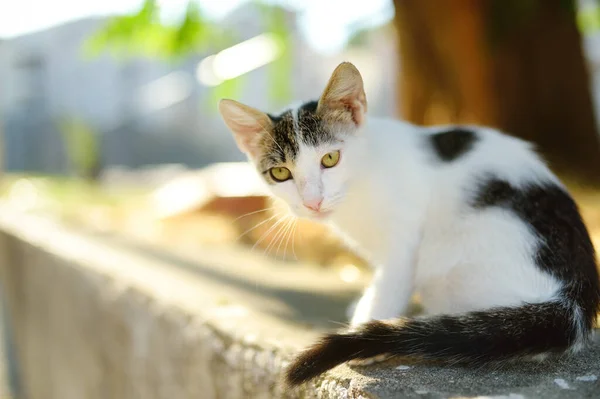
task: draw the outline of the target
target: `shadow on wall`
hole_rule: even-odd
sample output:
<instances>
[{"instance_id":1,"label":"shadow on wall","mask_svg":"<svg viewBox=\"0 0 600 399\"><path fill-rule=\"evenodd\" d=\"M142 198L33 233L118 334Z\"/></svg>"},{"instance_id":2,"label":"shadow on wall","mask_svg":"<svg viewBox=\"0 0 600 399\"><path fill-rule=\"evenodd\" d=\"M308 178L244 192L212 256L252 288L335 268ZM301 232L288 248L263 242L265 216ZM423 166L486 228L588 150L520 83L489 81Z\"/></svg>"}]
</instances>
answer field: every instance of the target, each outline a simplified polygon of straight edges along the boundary
<instances>
[{"instance_id":1,"label":"shadow on wall","mask_svg":"<svg viewBox=\"0 0 600 399\"><path fill-rule=\"evenodd\" d=\"M285 303L285 309L275 306L269 308L269 313L287 322L322 329L328 329L337 328L347 322L346 311L351 302L358 297L359 291L352 289L322 292L316 290L275 287L266 284L259 277L249 278L224 271L214 267L210 267L194 261L191 257L176 254L150 245L146 245L126 238L103 234L97 232L88 234L108 241L114 246L133 250L144 256L149 256L169 264L186 269L210 280L241 289L251 296L258 296L260 301L264 300L273 301L268 298L274 298L279 302Z\"/></svg>"}]
</instances>

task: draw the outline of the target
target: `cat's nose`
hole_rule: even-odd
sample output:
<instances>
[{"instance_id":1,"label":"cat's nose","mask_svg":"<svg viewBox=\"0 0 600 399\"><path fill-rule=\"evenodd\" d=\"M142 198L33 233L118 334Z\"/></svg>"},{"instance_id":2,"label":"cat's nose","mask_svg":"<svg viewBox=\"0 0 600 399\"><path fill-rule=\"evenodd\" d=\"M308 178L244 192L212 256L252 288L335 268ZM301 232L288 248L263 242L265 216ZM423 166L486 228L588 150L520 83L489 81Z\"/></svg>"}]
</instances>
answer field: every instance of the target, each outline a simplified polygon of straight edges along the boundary
<instances>
[{"instance_id":1,"label":"cat's nose","mask_svg":"<svg viewBox=\"0 0 600 399\"><path fill-rule=\"evenodd\" d=\"M323 199L324 198L315 198L317 199L305 200L303 201L303 205L307 208L318 212L320 209Z\"/></svg>"}]
</instances>

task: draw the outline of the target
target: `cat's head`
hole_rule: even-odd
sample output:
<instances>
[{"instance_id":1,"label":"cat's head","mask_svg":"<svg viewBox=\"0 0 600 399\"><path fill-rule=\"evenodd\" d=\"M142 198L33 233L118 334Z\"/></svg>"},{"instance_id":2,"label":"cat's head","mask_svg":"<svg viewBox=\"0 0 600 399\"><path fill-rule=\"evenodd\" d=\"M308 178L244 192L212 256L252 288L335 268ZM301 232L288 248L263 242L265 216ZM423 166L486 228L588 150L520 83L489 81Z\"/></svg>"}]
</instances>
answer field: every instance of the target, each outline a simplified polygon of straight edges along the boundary
<instances>
[{"instance_id":1,"label":"cat's head","mask_svg":"<svg viewBox=\"0 0 600 399\"><path fill-rule=\"evenodd\" d=\"M297 108L289 110L278 116L273 116L232 100L225 99L220 101L219 110L226 124L232 132L239 148L255 165L276 196L284 200L297 215L317 219L323 219L335 212L337 206L345 199L349 181L352 177L353 166L358 162L355 158L361 129L365 122L367 105L362 78L358 70L351 63L342 63L336 68L318 102L311 102Z\"/></svg>"}]
</instances>

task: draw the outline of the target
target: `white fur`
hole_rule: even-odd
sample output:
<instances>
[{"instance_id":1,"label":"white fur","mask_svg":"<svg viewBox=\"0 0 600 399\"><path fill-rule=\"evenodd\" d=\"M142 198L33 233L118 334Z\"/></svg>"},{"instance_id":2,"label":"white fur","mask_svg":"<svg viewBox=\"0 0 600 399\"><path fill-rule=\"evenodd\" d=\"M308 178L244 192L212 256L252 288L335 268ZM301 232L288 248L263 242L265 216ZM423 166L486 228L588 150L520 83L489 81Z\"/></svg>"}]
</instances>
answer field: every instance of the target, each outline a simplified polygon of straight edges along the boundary
<instances>
[{"instance_id":1,"label":"white fur","mask_svg":"<svg viewBox=\"0 0 600 399\"><path fill-rule=\"evenodd\" d=\"M315 213L303 207L302 202L321 196L330 223L346 240L364 253L376 269L373 281L357 304L352 320L353 325L373 319L388 319L404 314L412 294L419 292L427 314L457 313L494 307L542 302L557 298L561 283L534 265L535 250L540 243L527 224L511 213L499 208L476 210L467 205L475 175L490 172L518 187L530 182L558 181L527 143L487 128L475 128L480 138L475 149L454 162L441 164L430 151L424 149L422 136L433 132L432 128L422 128L392 120L369 119L362 127L344 136L343 142L318 148L302 147L294 165L289 165L295 179L271 187L274 193L285 200L298 216L317 217ZM339 165L330 169L320 168L320 158L331 150L341 150Z\"/></svg>"},{"instance_id":2,"label":"white fur","mask_svg":"<svg viewBox=\"0 0 600 399\"><path fill-rule=\"evenodd\" d=\"M321 158L328 153L343 148L343 143L331 145L327 145L318 148L301 146L298 156L293 165L286 165L291 171L294 178L285 182L277 184L273 187L273 191L276 195L285 200L293 211L301 216L308 217L316 216L315 212L304 207L303 203L322 198L321 211L326 212L335 209L339 202L346 197L347 186L346 182L350 178L345 174L349 169L342 166L347 163L344 154L335 168L325 169L321 167Z\"/></svg>"}]
</instances>

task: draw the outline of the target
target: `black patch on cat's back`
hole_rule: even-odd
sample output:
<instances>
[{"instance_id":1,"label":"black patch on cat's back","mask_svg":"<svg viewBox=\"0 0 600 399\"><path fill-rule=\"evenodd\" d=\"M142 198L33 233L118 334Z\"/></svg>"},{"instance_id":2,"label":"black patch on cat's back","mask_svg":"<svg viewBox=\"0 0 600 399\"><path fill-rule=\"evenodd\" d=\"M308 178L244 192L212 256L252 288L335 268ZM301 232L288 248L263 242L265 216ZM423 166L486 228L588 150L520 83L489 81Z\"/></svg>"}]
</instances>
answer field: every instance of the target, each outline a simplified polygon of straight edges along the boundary
<instances>
[{"instance_id":1,"label":"black patch on cat's back","mask_svg":"<svg viewBox=\"0 0 600 399\"><path fill-rule=\"evenodd\" d=\"M514 187L507 181L488 175L480 184L470 204L477 209L483 209L489 207L500 207L511 211L527 224L540 239L535 261L537 266L563 283L562 295L572 303L580 306L587 327L591 328L596 314L600 308L600 285L594 248L589 234L574 200L564 189L551 182L543 184L532 184L523 188Z\"/></svg>"},{"instance_id":2,"label":"black patch on cat's back","mask_svg":"<svg viewBox=\"0 0 600 399\"><path fill-rule=\"evenodd\" d=\"M477 133L466 128L457 127L451 129L436 133L429 136L430 143L438 158L445 162L450 162L459 158L471 150L478 139Z\"/></svg>"},{"instance_id":3,"label":"black patch on cat's back","mask_svg":"<svg viewBox=\"0 0 600 399\"><path fill-rule=\"evenodd\" d=\"M499 206L502 207L510 207L510 201L517 195L517 191L510 184L504 180L488 177L481 183L471 203L474 208L481 209L487 207Z\"/></svg>"}]
</instances>

